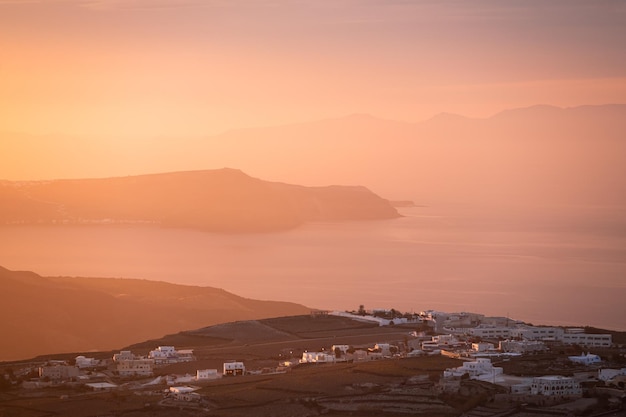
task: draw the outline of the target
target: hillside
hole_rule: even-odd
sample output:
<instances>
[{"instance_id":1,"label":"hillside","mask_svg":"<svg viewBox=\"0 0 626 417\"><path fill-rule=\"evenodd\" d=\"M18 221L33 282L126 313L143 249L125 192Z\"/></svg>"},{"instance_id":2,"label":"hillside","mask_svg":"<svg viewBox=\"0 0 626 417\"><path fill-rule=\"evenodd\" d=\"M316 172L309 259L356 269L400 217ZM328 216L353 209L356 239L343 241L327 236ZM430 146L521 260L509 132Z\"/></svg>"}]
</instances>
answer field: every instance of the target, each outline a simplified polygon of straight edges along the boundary
<instances>
[{"instance_id":1,"label":"hillside","mask_svg":"<svg viewBox=\"0 0 626 417\"><path fill-rule=\"evenodd\" d=\"M142 280L95 278L42 277L32 272L12 271L0 267L0 313L4 319L0 323L0 360L24 359L42 354L83 351L118 349L126 345L180 331L224 322L308 313L310 309L301 305L286 302L264 301L243 298L216 288L188 286Z\"/></svg>"},{"instance_id":2,"label":"hillside","mask_svg":"<svg viewBox=\"0 0 626 417\"><path fill-rule=\"evenodd\" d=\"M238 170L222 169L98 179L64 180L28 182L0 182L0 224L45 223L49 224L124 223L152 223L170 227L187 227L216 232L258 232L289 229L308 221L367 220L399 217L396 209L388 202L363 187L334 186L320 187L308 187L263 181L249 176Z\"/></svg>"}]
</instances>

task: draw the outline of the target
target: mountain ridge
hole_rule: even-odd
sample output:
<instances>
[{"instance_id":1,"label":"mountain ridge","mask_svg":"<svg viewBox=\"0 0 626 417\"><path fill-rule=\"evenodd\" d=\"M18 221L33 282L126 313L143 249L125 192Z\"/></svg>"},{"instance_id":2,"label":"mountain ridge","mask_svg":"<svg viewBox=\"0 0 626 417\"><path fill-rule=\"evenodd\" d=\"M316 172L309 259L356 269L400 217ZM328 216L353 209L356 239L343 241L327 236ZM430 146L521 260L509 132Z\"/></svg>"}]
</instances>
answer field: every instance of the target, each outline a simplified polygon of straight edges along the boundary
<instances>
[{"instance_id":1,"label":"mountain ridge","mask_svg":"<svg viewBox=\"0 0 626 417\"><path fill-rule=\"evenodd\" d=\"M224 168L217 170L183 171L132 176L88 179L68 179L27 182L5 182L0 185L0 222L7 224L33 223L66 224L133 222L147 222L169 227L188 227L213 232L263 232L290 229L311 221L332 221L386 219L399 217L396 208L363 186L340 186L310 187L274 182L269 182L254 178L237 169Z\"/></svg>"},{"instance_id":2,"label":"mountain ridge","mask_svg":"<svg viewBox=\"0 0 626 417\"><path fill-rule=\"evenodd\" d=\"M128 141L104 141L88 138L54 139L50 137L3 137L0 143L0 154L15 155L16 159L43 160L38 178L77 178L77 173L88 172L83 177L110 177L118 174L193 170L226 166L237 167L254 177L309 186L332 184L360 184L392 200L412 200L426 205L449 204L476 204L486 209L494 205L626 205L626 200L620 191L625 187L626 123L626 104L576 106L564 108L546 105L505 110L485 118L444 115L414 123L387 120L368 115L349 115L345 117L284 125L241 129L200 137L157 140L139 139ZM0 170L0 178L33 179L33 169L7 163Z\"/></svg>"}]
</instances>

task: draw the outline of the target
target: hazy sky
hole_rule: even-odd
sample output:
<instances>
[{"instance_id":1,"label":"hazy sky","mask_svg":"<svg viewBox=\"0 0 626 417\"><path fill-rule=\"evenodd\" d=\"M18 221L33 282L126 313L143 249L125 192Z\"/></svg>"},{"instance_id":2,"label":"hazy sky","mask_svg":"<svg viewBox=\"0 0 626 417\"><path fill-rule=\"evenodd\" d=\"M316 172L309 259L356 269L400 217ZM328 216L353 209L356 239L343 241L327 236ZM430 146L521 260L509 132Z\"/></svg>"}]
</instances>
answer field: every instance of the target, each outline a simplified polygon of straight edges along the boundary
<instances>
[{"instance_id":1,"label":"hazy sky","mask_svg":"<svg viewBox=\"0 0 626 417\"><path fill-rule=\"evenodd\" d=\"M483 118L505 108L544 104L564 106L626 102L626 0L617 0L239 0L0 0L0 131L116 135L196 135L216 133L230 128L279 124L359 113L416 122L445 111Z\"/></svg>"}]
</instances>

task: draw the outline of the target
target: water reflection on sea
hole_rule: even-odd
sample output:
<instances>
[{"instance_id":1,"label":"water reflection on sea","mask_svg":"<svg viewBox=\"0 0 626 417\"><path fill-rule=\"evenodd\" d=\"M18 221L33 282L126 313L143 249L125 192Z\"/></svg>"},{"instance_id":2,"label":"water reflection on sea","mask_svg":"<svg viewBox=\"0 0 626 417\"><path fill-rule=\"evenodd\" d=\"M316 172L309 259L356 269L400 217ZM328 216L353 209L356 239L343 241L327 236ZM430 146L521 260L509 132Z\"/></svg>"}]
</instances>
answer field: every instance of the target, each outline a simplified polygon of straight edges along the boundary
<instances>
[{"instance_id":1,"label":"water reflection on sea","mask_svg":"<svg viewBox=\"0 0 626 417\"><path fill-rule=\"evenodd\" d=\"M535 323L575 325L593 325L626 330L626 221L621 210L601 209L601 215L591 209L564 217L557 211L535 215L513 213L489 214L430 208L402 208L403 218L384 221L310 224L295 230L270 234L222 235L182 229L163 229L152 226L16 226L0 228L0 265L11 269L32 270L42 275L63 275L138 278L220 287L245 297L292 301L318 308L343 309L390 307L407 311L434 309L449 311L473 311L493 315L506 315Z\"/></svg>"}]
</instances>

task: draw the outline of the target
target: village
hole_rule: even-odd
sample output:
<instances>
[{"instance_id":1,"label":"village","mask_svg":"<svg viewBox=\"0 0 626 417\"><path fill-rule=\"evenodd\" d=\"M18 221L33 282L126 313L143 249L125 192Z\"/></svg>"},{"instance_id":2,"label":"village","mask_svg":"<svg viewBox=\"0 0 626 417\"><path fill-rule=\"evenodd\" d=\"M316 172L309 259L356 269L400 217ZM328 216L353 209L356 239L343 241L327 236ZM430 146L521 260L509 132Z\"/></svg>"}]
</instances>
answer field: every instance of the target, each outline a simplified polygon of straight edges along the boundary
<instances>
[{"instance_id":1,"label":"village","mask_svg":"<svg viewBox=\"0 0 626 417\"><path fill-rule=\"evenodd\" d=\"M327 338L335 342L329 345L304 347L305 338L298 348L285 346L295 345L293 341L276 342L276 352L268 358L244 360L236 357L224 359L219 367L208 368L201 365L216 362L215 356L200 348L198 353L190 346L159 345L146 352L122 349L106 359L79 355L70 360L52 359L39 363L33 362L3 374L4 383L18 384L20 392L34 392L60 387L71 389L63 398L94 392L134 392L152 396L151 406L183 408L208 411L214 407L210 389L217 383L242 378L278 378L297 369L337 369L343 366L376 362L384 366L386 362L450 360L444 364L455 364L436 372L412 377L430 395L432 400L458 395L475 396L477 388L483 400L508 404L509 410L540 410L548 406L559 415L586 415L601 403L604 410L624 410L626 401L626 350L623 344L614 342L611 333L588 333L582 328L534 326L503 317L488 317L474 313L452 313L425 311L418 314L401 314L394 310L365 311L362 307L357 312L315 312L306 320L319 323L331 319L357 323L380 340L369 344L346 343L339 335ZM478 404L478 415L469 410L464 415L497 416L479 407L485 404ZM335 405L326 398L319 403L330 409ZM235 355L237 349L226 349ZM394 333L378 333L379 329ZM218 357L226 357L223 350Z\"/></svg>"}]
</instances>

